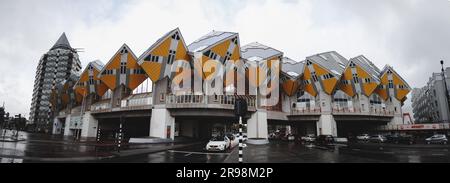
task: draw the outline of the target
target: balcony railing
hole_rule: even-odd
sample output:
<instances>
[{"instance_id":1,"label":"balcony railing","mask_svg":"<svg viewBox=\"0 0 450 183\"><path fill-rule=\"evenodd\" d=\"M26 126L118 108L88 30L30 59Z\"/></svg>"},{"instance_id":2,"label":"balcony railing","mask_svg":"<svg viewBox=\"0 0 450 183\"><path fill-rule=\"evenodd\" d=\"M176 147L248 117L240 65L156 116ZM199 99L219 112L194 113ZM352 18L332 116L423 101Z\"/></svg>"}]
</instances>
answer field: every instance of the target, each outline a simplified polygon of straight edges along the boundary
<instances>
[{"instance_id":1,"label":"balcony railing","mask_svg":"<svg viewBox=\"0 0 450 183\"><path fill-rule=\"evenodd\" d=\"M153 104L152 95L151 93L143 93L145 94L140 94L132 95L121 101L121 110L138 110L151 109L151 108Z\"/></svg>"},{"instance_id":2,"label":"balcony railing","mask_svg":"<svg viewBox=\"0 0 450 183\"><path fill-rule=\"evenodd\" d=\"M91 111L95 113L108 112L112 111L111 110L111 100L107 99L109 100L104 100L96 103L92 105L91 106Z\"/></svg>"},{"instance_id":3,"label":"balcony railing","mask_svg":"<svg viewBox=\"0 0 450 183\"><path fill-rule=\"evenodd\" d=\"M121 101L121 107L112 109L111 103L111 99L106 99L104 100L91 105L91 111L94 113L101 113L121 111L138 110L142 110L151 109L153 104L152 95L151 93L141 93L143 94L139 94L131 95Z\"/></svg>"},{"instance_id":4,"label":"balcony railing","mask_svg":"<svg viewBox=\"0 0 450 183\"><path fill-rule=\"evenodd\" d=\"M317 107L313 108L295 108L291 110L291 115L314 115L321 114L322 111L320 107Z\"/></svg>"},{"instance_id":5,"label":"balcony railing","mask_svg":"<svg viewBox=\"0 0 450 183\"><path fill-rule=\"evenodd\" d=\"M387 110L383 109L371 109L368 111L364 111L359 108L333 108L332 111L333 114L342 115L362 115L381 116L393 116L395 112Z\"/></svg>"},{"instance_id":6,"label":"balcony railing","mask_svg":"<svg viewBox=\"0 0 450 183\"><path fill-rule=\"evenodd\" d=\"M235 102L236 100L236 96L230 95L218 95L214 96L198 95L170 95L166 97L166 103L168 108L215 108L230 109L234 109ZM247 101L248 109L252 111L256 110L256 101L254 97L247 96L245 99Z\"/></svg>"}]
</instances>

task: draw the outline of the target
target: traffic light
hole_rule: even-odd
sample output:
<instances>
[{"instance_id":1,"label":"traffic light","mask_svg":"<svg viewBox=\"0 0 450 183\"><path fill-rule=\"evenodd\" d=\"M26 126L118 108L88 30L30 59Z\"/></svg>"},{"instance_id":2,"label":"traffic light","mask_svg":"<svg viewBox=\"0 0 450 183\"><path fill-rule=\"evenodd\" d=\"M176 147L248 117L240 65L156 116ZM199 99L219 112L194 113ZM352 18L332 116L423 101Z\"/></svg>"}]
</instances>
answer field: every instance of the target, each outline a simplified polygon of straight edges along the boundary
<instances>
[{"instance_id":1,"label":"traffic light","mask_svg":"<svg viewBox=\"0 0 450 183\"><path fill-rule=\"evenodd\" d=\"M5 115L5 112L3 107L0 107L0 124L3 124Z\"/></svg>"},{"instance_id":2,"label":"traffic light","mask_svg":"<svg viewBox=\"0 0 450 183\"><path fill-rule=\"evenodd\" d=\"M235 106L235 115L238 116L245 116L248 110L247 107L247 103L245 99L236 99Z\"/></svg>"}]
</instances>

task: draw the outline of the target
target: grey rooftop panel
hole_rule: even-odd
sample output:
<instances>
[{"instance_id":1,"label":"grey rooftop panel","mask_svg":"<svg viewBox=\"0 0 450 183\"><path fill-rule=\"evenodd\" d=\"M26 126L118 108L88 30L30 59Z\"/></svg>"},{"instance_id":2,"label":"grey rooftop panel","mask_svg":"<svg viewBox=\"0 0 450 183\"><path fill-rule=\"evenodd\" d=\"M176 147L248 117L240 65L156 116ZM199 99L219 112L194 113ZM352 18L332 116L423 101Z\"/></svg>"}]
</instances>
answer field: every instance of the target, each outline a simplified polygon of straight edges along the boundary
<instances>
[{"instance_id":1,"label":"grey rooftop panel","mask_svg":"<svg viewBox=\"0 0 450 183\"><path fill-rule=\"evenodd\" d=\"M202 52L219 42L228 38L232 36L237 35L237 33L227 32L217 31L213 31L195 41L188 46L189 53L190 52Z\"/></svg>"},{"instance_id":2,"label":"grey rooftop panel","mask_svg":"<svg viewBox=\"0 0 450 183\"><path fill-rule=\"evenodd\" d=\"M274 56L280 56L284 54L282 52L270 47L264 45L257 42L256 42L243 46L241 49L243 59L244 58L250 61L259 61L263 60L268 59Z\"/></svg>"}]
</instances>

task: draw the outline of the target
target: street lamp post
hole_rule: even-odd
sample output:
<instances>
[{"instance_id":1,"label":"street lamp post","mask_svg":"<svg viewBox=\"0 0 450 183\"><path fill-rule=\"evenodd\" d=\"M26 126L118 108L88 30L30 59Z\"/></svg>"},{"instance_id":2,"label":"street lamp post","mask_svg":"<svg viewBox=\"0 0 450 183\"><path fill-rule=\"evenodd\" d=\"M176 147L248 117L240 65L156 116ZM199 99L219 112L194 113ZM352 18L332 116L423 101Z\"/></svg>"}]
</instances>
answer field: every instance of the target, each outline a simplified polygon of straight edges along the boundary
<instances>
[{"instance_id":1,"label":"street lamp post","mask_svg":"<svg viewBox=\"0 0 450 183\"><path fill-rule=\"evenodd\" d=\"M239 119L239 156L238 161L239 163L243 163L243 150L244 146L243 139L243 129L242 129L244 125L243 123L243 119L248 111L247 107L247 103L245 99L239 98L237 98L235 102L235 114Z\"/></svg>"},{"instance_id":2,"label":"street lamp post","mask_svg":"<svg viewBox=\"0 0 450 183\"><path fill-rule=\"evenodd\" d=\"M447 110L450 111L450 98L447 86L445 74L444 65L444 61L442 60L440 61L441 65L441 73L444 83L445 90L446 96ZM444 120L447 122L448 122L448 120Z\"/></svg>"}]
</instances>

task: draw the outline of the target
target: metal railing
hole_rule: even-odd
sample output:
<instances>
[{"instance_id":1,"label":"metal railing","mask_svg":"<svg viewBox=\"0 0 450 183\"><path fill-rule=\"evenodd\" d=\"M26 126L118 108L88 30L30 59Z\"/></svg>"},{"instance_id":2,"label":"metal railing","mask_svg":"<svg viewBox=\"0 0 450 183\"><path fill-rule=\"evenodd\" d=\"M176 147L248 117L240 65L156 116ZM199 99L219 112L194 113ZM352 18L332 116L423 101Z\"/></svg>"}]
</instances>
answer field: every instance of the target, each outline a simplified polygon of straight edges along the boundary
<instances>
[{"instance_id":1,"label":"metal railing","mask_svg":"<svg viewBox=\"0 0 450 183\"><path fill-rule=\"evenodd\" d=\"M106 99L104 100L91 105L91 112L96 113L101 113L112 112L114 109L114 112L119 111L140 110L142 110L151 109L153 105L153 99L151 93L143 93L141 94L137 94L131 95L125 99L121 100L121 104L119 108L116 108L112 109L111 101L110 99Z\"/></svg>"},{"instance_id":2,"label":"metal railing","mask_svg":"<svg viewBox=\"0 0 450 183\"><path fill-rule=\"evenodd\" d=\"M217 95L213 96L199 95L168 95L165 102L168 108L217 108L230 109L234 109L234 105L236 100L236 96L232 95ZM255 98L249 97L245 97L249 110L256 110L256 102Z\"/></svg>"},{"instance_id":3,"label":"metal railing","mask_svg":"<svg viewBox=\"0 0 450 183\"><path fill-rule=\"evenodd\" d=\"M109 100L104 100L91 105L91 112L97 112L95 113L102 112L110 112L111 110L111 100L107 99Z\"/></svg>"},{"instance_id":4,"label":"metal railing","mask_svg":"<svg viewBox=\"0 0 450 183\"><path fill-rule=\"evenodd\" d=\"M151 109L151 108L153 104L153 99L151 95L151 93L146 93L142 94L139 94L133 95L121 101L121 110L138 110Z\"/></svg>"},{"instance_id":5,"label":"metal railing","mask_svg":"<svg viewBox=\"0 0 450 183\"><path fill-rule=\"evenodd\" d=\"M395 112L387 110L383 109L371 109L367 111L364 111L359 108L332 108L332 112L333 114L342 115L361 115L380 116L393 116Z\"/></svg>"},{"instance_id":6,"label":"metal railing","mask_svg":"<svg viewBox=\"0 0 450 183\"><path fill-rule=\"evenodd\" d=\"M295 108L291 110L291 115L309 115L307 114L312 115L310 114L314 115L318 115L318 114L320 115L322 111L320 107L317 107L313 108Z\"/></svg>"}]
</instances>

